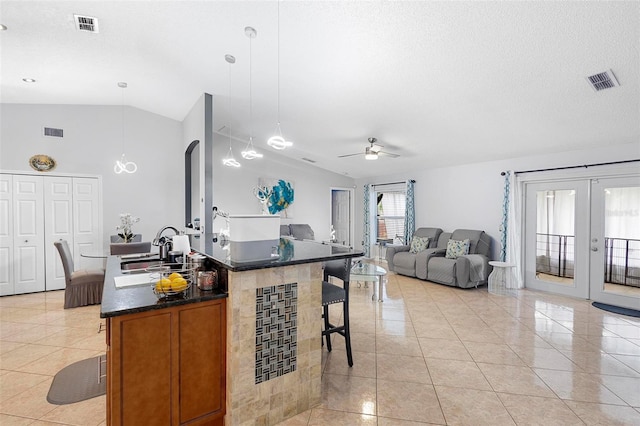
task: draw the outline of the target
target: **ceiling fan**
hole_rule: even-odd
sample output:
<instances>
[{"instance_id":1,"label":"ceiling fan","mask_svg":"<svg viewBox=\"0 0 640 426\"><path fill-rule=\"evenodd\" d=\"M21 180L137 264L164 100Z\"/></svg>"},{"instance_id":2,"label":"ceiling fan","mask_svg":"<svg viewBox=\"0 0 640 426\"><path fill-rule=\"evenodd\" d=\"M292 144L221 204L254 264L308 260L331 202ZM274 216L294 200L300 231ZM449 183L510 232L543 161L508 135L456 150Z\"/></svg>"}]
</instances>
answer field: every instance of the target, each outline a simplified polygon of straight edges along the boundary
<instances>
[{"instance_id":1,"label":"ceiling fan","mask_svg":"<svg viewBox=\"0 0 640 426\"><path fill-rule=\"evenodd\" d=\"M365 155L365 159L370 160L374 160L378 159L378 155L382 155L394 158L400 157L398 156L400 155L383 151L382 150L383 146L376 144L377 140L374 136L367 139L371 146L366 147L364 152L342 155L338 156L338 158L342 158L347 157L359 155Z\"/></svg>"}]
</instances>

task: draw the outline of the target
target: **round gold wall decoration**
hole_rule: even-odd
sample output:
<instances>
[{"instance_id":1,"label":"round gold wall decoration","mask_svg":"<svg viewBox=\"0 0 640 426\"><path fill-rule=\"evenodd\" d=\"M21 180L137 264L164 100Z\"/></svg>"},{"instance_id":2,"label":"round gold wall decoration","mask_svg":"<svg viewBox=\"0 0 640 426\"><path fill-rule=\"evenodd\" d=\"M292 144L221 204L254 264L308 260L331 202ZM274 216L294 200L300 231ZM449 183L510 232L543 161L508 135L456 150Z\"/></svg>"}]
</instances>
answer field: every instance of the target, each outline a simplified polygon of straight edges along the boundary
<instances>
[{"instance_id":1,"label":"round gold wall decoration","mask_svg":"<svg viewBox=\"0 0 640 426\"><path fill-rule=\"evenodd\" d=\"M29 165L35 170L41 172L46 172L54 169L57 164L55 160L51 157L47 155L38 154L33 156L29 160Z\"/></svg>"}]
</instances>

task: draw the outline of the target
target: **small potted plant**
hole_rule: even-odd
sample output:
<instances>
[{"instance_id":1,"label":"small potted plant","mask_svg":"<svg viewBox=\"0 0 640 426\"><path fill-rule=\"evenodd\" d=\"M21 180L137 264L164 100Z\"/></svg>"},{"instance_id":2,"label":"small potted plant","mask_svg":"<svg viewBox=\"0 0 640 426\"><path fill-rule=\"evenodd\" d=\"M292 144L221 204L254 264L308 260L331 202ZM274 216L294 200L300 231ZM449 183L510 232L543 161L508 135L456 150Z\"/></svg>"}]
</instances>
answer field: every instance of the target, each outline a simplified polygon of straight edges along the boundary
<instances>
[{"instance_id":1,"label":"small potted plant","mask_svg":"<svg viewBox=\"0 0 640 426\"><path fill-rule=\"evenodd\" d=\"M140 218L133 216L129 213L120 213L120 222L122 223L115 228L119 231L118 236L122 238L123 242L127 243L131 242L133 238L133 234L132 227L134 223L139 222Z\"/></svg>"}]
</instances>

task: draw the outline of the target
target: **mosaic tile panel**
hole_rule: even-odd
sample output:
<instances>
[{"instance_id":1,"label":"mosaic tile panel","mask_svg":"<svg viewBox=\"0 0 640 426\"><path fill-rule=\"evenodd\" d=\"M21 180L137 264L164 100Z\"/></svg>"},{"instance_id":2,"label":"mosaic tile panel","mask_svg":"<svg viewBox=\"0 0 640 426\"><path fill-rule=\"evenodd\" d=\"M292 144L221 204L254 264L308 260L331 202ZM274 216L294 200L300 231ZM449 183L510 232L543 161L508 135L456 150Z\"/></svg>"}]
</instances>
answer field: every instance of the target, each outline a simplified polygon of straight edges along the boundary
<instances>
[{"instance_id":1,"label":"mosaic tile panel","mask_svg":"<svg viewBox=\"0 0 640 426\"><path fill-rule=\"evenodd\" d=\"M258 288L256 290L255 353L255 385L280 376L296 371L298 346L298 318L297 314L298 298L298 283L289 283L280 285Z\"/></svg>"}]
</instances>

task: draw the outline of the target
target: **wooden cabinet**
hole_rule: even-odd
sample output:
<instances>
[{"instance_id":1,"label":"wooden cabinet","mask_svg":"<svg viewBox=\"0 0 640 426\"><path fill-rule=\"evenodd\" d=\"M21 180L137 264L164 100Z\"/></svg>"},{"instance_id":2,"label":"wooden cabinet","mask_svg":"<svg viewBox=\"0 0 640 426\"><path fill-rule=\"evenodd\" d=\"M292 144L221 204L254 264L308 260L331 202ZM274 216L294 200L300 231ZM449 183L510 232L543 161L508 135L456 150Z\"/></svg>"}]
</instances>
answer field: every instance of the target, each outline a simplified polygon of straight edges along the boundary
<instances>
[{"instance_id":1,"label":"wooden cabinet","mask_svg":"<svg viewBox=\"0 0 640 426\"><path fill-rule=\"evenodd\" d=\"M107 425L113 425L223 425L225 411L226 299L220 299L107 318Z\"/></svg>"}]
</instances>

